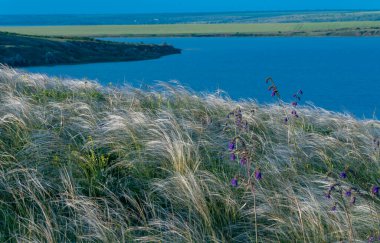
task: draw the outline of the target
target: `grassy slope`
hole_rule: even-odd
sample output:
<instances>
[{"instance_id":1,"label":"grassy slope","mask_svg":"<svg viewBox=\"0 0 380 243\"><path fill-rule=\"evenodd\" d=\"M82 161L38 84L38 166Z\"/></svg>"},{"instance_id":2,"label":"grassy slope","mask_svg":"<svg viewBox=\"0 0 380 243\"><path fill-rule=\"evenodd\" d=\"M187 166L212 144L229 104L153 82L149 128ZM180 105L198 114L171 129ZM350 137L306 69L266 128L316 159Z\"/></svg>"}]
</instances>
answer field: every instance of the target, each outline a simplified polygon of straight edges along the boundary
<instances>
[{"instance_id":1,"label":"grassy slope","mask_svg":"<svg viewBox=\"0 0 380 243\"><path fill-rule=\"evenodd\" d=\"M380 201L378 196L371 195L370 190L380 176L380 148L375 144L380 135L380 122L375 120L359 121L351 117L312 107L298 107L299 119L293 118L284 124L284 112L289 114L292 108L275 105L265 106L246 101L236 102L213 95L194 94L176 85L161 84L144 90L129 88L120 90L113 87L102 87L90 81L80 80L61 80L36 74L27 74L1 67L0 74L0 241L103 241L112 242L133 240L171 242L246 242L258 240L262 242L324 242L366 240L372 235L380 235ZM237 153L249 155L248 167L239 165L238 161L230 161L227 143L235 136L240 136ZM242 110L242 120L247 122L247 129L241 129L234 124L234 116L227 120L226 115L238 107ZM250 173L259 166L264 178L257 182ZM231 187L230 181L233 176L238 176L239 187ZM331 200L325 197L328 188L338 182L331 194ZM338 176L349 165L348 178L343 179ZM355 188L350 198L343 195L350 187ZM356 199L355 205L349 205L354 195Z\"/></svg>"},{"instance_id":2,"label":"grassy slope","mask_svg":"<svg viewBox=\"0 0 380 243\"><path fill-rule=\"evenodd\" d=\"M355 21L351 22L333 22L311 23L276 23L254 24L184 24L162 25L100 25L78 26L58 26L10 27L0 27L0 31L4 31L30 35L67 36L157 36L206 35L234 35L238 34L243 35L335 35L353 35L374 34L378 35L380 32L380 22L376 21Z\"/></svg>"}]
</instances>

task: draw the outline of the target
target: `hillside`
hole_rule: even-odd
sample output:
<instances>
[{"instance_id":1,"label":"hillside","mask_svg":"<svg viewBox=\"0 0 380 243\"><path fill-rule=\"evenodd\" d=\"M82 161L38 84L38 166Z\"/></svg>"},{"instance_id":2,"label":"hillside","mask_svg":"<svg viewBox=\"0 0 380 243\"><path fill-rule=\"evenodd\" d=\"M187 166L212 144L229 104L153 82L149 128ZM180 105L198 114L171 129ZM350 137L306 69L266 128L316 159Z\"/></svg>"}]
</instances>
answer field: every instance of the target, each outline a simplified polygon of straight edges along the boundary
<instances>
[{"instance_id":1,"label":"hillside","mask_svg":"<svg viewBox=\"0 0 380 243\"><path fill-rule=\"evenodd\" d=\"M136 241L149 242L310 242L365 241L380 237L380 173L380 122L376 120L357 120L350 116L308 106L293 107L289 104L260 105L252 101L233 101L221 94L202 94L191 92L177 84L159 83L139 89L131 87L118 88L111 86L103 87L93 81L61 79L0 67L0 198L0 241L68 242L83 241L126 242ZM271 88L275 96L278 91Z\"/></svg>"},{"instance_id":2,"label":"hillside","mask_svg":"<svg viewBox=\"0 0 380 243\"><path fill-rule=\"evenodd\" d=\"M180 53L180 50L169 45L136 44L126 43L117 43L113 42L96 40L91 38L63 37L58 38L48 37L27 36L0 32L0 62L14 67L35 66L84 63L103 62L132 61L138 60L155 59L167 55Z\"/></svg>"}]
</instances>

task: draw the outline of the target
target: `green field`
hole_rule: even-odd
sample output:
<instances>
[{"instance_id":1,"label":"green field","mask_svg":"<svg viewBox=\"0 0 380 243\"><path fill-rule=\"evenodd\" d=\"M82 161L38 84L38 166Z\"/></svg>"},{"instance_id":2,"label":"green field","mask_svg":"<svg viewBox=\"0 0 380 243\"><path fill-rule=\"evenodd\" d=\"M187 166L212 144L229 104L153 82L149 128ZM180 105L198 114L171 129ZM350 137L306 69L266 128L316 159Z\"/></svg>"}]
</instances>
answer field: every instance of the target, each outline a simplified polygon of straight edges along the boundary
<instances>
[{"instance_id":1,"label":"green field","mask_svg":"<svg viewBox=\"0 0 380 243\"><path fill-rule=\"evenodd\" d=\"M351 22L331 22L309 23L274 23L252 24L179 24L157 25L104 25L60 26L37 26L29 27L25 26L13 27L0 27L0 31L11 32L29 35L64 36L95 36L99 37L106 36L192 36L246 35L269 36L294 35L316 36L335 35L341 35L345 36L356 35L379 35L380 27L380 21L353 21Z\"/></svg>"}]
</instances>

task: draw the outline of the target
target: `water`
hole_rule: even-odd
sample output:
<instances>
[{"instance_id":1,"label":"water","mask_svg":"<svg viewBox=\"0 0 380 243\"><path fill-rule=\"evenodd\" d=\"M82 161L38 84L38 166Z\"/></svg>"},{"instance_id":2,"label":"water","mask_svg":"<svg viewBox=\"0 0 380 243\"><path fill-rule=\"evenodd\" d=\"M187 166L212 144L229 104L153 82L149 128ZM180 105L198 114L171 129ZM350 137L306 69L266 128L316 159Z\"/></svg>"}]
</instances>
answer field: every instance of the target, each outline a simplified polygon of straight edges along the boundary
<instances>
[{"instance_id":1,"label":"water","mask_svg":"<svg viewBox=\"0 0 380 243\"><path fill-rule=\"evenodd\" d=\"M137 86L142 83L153 84L155 80L168 81L174 79L196 91L215 92L218 88L226 91L233 99L248 98L264 103L273 101L265 83L265 78L271 75L276 82L284 100L291 101L292 94L301 88L304 92L304 98L301 104L307 102L330 110L350 113L360 118L373 118L380 106L379 98L380 94L380 38L372 37L365 38L345 37L338 38L334 37L310 38L303 37L291 38L278 37L270 38L225 38L104 38L108 40L131 42L158 43L166 42L183 49L183 54L167 56L160 59L134 62L102 63L78 65L66 65L50 67L33 67L25 69L32 72L42 72L51 75L80 78L84 77L97 80L103 84L111 83L118 85L126 82Z\"/></svg>"}]
</instances>

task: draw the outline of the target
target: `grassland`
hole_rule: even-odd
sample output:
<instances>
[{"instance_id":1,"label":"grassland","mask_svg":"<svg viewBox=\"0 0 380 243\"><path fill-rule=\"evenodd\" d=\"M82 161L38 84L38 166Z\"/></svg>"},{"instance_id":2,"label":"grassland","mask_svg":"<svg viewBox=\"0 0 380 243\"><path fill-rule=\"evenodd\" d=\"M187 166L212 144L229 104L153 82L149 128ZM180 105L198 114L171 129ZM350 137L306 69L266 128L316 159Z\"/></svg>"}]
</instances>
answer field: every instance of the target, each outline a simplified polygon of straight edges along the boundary
<instances>
[{"instance_id":1,"label":"grassland","mask_svg":"<svg viewBox=\"0 0 380 243\"><path fill-rule=\"evenodd\" d=\"M191 92L177 84L160 83L143 89L103 87L89 80L63 80L38 74L29 74L2 67L0 71L0 193L0 242L7 242L220 242L361 242L380 236L380 202L379 193L380 161L380 122L376 120L357 120L350 116L307 106L296 107L298 118L291 115L293 108L288 104L261 105L251 101L233 101L219 94L200 94ZM233 152L238 157L229 160Z\"/></svg>"},{"instance_id":2,"label":"grassland","mask_svg":"<svg viewBox=\"0 0 380 243\"><path fill-rule=\"evenodd\" d=\"M310 23L275 23L253 24L189 24L149 25L99 25L77 26L36 26L0 27L0 31L10 32L28 35L49 36L94 36L98 37L115 36L292 36L296 35L305 36L343 36L380 35L380 21L355 21L353 22L332 22Z\"/></svg>"}]
</instances>

